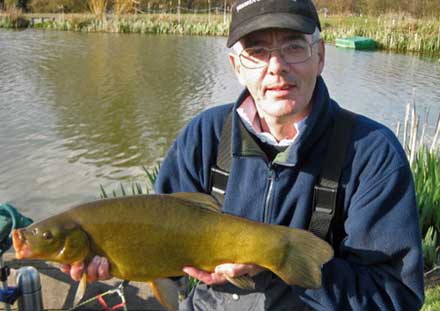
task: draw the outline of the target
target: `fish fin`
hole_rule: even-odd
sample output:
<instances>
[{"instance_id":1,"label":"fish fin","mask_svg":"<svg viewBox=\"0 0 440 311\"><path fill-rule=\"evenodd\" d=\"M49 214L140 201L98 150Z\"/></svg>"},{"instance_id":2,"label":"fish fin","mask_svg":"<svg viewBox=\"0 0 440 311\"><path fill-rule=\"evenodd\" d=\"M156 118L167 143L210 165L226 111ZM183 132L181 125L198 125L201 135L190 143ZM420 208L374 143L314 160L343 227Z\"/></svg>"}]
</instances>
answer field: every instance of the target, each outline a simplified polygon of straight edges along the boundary
<instances>
[{"instance_id":1,"label":"fish fin","mask_svg":"<svg viewBox=\"0 0 440 311\"><path fill-rule=\"evenodd\" d=\"M84 295L86 290L87 284L87 274L84 272L79 283L74 299L74 303L73 301L74 306L75 306L80 302Z\"/></svg>"},{"instance_id":2,"label":"fish fin","mask_svg":"<svg viewBox=\"0 0 440 311\"><path fill-rule=\"evenodd\" d=\"M278 264L272 266L267 268L276 274L285 282L290 285L297 285L304 288L317 288L321 287L321 274L322 266L333 257L333 249L327 242L319 238L309 231L298 229L286 228L282 230L285 231L285 236L279 240L285 241L281 244L281 248L277 252L281 255L278 258Z\"/></svg>"},{"instance_id":3,"label":"fish fin","mask_svg":"<svg viewBox=\"0 0 440 311\"><path fill-rule=\"evenodd\" d=\"M254 290L255 288L255 284L254 280L250 277L246 275L236 277L232 277L225 275L225 278L231 283L237 287L242 289L249 290Z\"/></svg>"},{"instance_id":4,"label":"fish fin","mask_svg":"<svg viewBox=\"0 0 440 311\"><path fill-rule=\"evenodd\" d=\"M174 311L178 310L179 298L179 287L175 283L175 282L170 279L166 278L162 278L160 279L156 279L148 283L155 297L159 302L161 304L169 311Z\"/></svg>"},{"instance_id":5,"label":"fish fin","mask_svg":"<svg viewBox=\"0 0 440 311\"><path fill-rule=\"evenodd\" d=\"M221 206L216 199L212 196L208 194L195 192L179 192L175 193L172 193L168 195L172 196L189 201L197 203L202 206L202 207L215 212L221 212Z\"/></svg>"}]
</instances>

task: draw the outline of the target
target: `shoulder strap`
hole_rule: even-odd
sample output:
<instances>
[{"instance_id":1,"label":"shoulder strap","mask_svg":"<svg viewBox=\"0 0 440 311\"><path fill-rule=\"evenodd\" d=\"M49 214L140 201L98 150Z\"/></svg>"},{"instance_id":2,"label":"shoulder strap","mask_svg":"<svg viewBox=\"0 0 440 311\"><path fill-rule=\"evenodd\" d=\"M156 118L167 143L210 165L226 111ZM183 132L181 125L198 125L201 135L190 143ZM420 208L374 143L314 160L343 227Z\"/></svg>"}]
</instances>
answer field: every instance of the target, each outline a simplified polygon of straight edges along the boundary
<instances>
[{"instance_id":1,"label":"shoulder strap","mask_svg":"<svg viewBox=\"0 0 440 311\"><path fill-rule=\"evenodd\" d=\"M337 197L339 186L339 181L343 166L347 147L351 136L351 130L355 121L356 114L342 108L340 112L336 117L332 130L326 155L324 159L319 179L314 188L313 207L313 212L309 226L309 230L325 240L328 236L330 225L336 213L337 204ZM232 121L232 112L230 112L225 120L218 148L216 163L211 169L210 183L211 193L222 205L223 203L226 188L232 161L231 143Z\"/></svg>"},{"instance_id":2,"label":"shoulder strap","mask_svg":"<svg viewBox=\"0 0 440 311\"><path fill-rule=\"evenodd\" d=\"M211 195L215 197L221 205L223 204L228 178L232 163L231 134L232 136L232 109L228 114L225 120L223 127L219 145L218 147L216 163L211 169L210 176L210 181Z\"/></svg>"},{"instance_id":3,"label":"shoulder strap","mask_svg":"<svg viewBox=\"0 0 440 311\"><path fill-rule=\"evenodd\" d=\"M339 187L339 182L345 158L346 151L351 137L351 131L355 122L356 114L345 109L341 109L340 113L338 113L333 124L326 154L322 164L322 167L318 181L314 188L313 201L313 212L309 226L309 230L322 239L328 239L330 225L337 211L337 198Z\"/></svg>"}]
</instances>

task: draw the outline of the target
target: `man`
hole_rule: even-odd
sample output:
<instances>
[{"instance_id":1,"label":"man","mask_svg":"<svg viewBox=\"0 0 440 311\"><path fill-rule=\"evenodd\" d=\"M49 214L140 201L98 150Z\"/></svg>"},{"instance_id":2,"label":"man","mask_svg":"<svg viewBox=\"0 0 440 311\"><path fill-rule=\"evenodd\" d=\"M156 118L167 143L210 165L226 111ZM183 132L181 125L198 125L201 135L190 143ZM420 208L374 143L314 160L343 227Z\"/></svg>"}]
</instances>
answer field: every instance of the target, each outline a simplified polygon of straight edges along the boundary
<instances>
[{"instance_id":1,"label":"man","mask_svg":"<svg viewBox=\"0 0 440 311\"><path fill-rule=\"evenodd\" d=\"M320 22L314 6L310 0L240 0L234 6L227 46L233 48L229 60L239 81L245 89L235 104L219 106L206 110L194 118L178 137L165 158L155 186L157 192L211 192L211 169L216 163L221 134L228 115L232 114L231 136L232 162L222 211L257 221L307 229L312 215L313 189L320 171L321 163L328 146L334 143L327 134L341 108L330 98L321 75L325 60L325 48L320 36ZM418 219L412 175L405 154L395 136L386 127L358 114L347 148L341 178L341 190L337 203L343 215L332 227L332 231L342 230L343 235L339 244L333 245L336 256L322 268L322 288L308 289L287 285L271 273L258 266L230 263L219 266L213 271L202 271L194 267L185 267L183 271L203 282L194 288L181 306L181 310L364 310L419 310L424 300L422 255ZM109 278L106 259L96 258L87 268L91 280ZM226 281L225 276L251 275L257 284L254 291L241 290ZM72 276L78 280L81 269L71 269Z\"/></svg>"}]
</instances>

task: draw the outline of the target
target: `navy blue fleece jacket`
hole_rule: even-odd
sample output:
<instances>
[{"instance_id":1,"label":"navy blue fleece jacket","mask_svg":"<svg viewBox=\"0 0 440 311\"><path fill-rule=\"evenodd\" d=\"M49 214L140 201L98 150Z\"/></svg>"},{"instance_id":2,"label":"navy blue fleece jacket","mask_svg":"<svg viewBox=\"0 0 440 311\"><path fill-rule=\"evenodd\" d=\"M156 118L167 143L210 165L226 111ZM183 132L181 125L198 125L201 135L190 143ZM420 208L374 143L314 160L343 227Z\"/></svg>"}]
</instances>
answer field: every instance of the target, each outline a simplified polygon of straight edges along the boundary
<instances>
[{"instance_id":1,"label":"navy blue fleece jacket","mask_svg":"<svg viewBox=\"0 0 440 311\"><path fill-rule=\"evenodd\" d=\"M318 289L305 289L284 284L273 275L257 288L255 299L263 301L259 306L248 310L300 310L300 305L317 310L419 310L424 300L422 253L417 210L412 176L405 153L393 133L384 126L358 114L347 153L341 179L342 191L338 201L342 206L344 214L340 224L345 236L336 250L337 256L322 267L322 287ZM319 76L312 100L312 111L306 121L306 128L290 147L270 162L251 134L247 132L235 110L249 94L246 90L235 104L223 105L208 109L194 118L178 137L165 158L156 182L156 192L163 193L186 191L209 193L209 169L215 163L220 136L225 118L232 108L233 115L232 136L233 160L223 207L224 212L258 221L306 229L311 218L313 189L327 145L332 143L326 134L339 107L329 96L323 79ZM230 289L201 285L193 291L186 303L186 310L230 310L225 306L227 299L217 297L230 294Z\"/></svg>"}]
</instances>

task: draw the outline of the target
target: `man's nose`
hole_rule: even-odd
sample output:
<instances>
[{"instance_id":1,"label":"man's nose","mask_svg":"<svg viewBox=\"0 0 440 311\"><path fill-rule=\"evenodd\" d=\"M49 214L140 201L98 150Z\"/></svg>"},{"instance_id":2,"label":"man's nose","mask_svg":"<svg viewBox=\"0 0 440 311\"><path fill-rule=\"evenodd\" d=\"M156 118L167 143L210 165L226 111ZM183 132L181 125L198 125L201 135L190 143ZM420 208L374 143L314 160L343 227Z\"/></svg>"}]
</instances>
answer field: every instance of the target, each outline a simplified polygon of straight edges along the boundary
<instances>
[{"instance_id":1,"label":"man's nose","mask_svg":"<svg viewBox=\"0 0 440 311\"><path fill-rule=\"evenodd\" d=\"M282 55L280 50L273 50L270 55L270 56L268 64L268 69L269 73L274 74L279 74L279 73L287 71L289 67L288 68L289 64L285 61L283 56Z\"/></svg>"}]
</instances>

